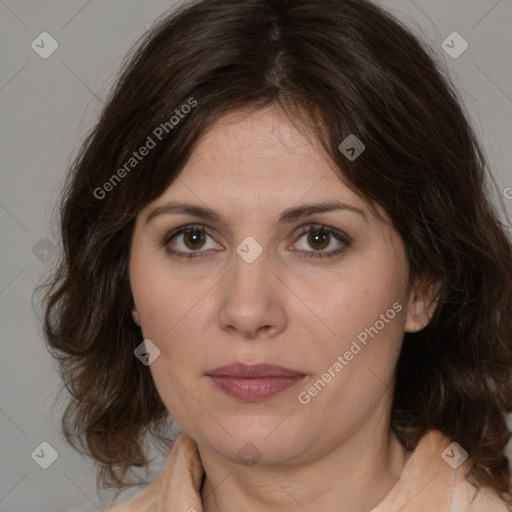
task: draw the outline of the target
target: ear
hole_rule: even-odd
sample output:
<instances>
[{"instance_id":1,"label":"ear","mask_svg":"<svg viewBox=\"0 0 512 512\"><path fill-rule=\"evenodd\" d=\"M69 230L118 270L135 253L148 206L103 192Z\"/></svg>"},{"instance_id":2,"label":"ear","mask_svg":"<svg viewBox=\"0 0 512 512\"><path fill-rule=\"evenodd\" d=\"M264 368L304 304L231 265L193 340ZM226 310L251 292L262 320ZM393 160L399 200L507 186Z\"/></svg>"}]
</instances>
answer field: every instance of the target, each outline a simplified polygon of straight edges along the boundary
<instances>
[{"instance_id":1,"label":"ear","mask_svg":"<svg viewBox=\"0 0 512 512\"><path fill-rule=\"evenodd\" d=\"M139 327L141 324L138 312L135 306L133 306L131 311L132 313L132 317L135 323L136 323Z\"/></svg>"},{"instance_id":2,"label":"ear","mask_svg":"<svg viewBox=\"0 0 512 512\"><path fill-rule=\"evenodd\" d=\"M417 279L410 290L407 311L405 327L405 332L415 333L421 330L428 325L438 304L433 300L440 284L432 281L426 281L422 279Z\"/></svg>"}]
</instances>

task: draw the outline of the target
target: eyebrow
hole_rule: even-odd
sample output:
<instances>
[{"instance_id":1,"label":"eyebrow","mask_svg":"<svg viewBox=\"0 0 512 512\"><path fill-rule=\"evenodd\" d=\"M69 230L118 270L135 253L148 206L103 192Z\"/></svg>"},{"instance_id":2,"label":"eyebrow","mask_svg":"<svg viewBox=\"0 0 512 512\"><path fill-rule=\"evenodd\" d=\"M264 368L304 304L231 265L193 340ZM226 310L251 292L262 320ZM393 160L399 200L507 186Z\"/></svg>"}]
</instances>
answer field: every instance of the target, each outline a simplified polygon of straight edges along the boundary
<instances>
[{"instance_id":1,"label":"eyebrow","mask_svg":"<svg viewBox=\"0 0 512 512\"><path fill-rule=\"evenodd\" d=\"M354 206L336 201L328 201L330 202L307 204L290 208L283 211L279 217L278 224L283 224L290 223L315 214L341 210L350 211L359 214L366 220L368 220L366 213L362 210ZM227 225L227 222L221 214L207 207L185 203L170 202L166 204L155 208L147 216L146 223L148 223L154 218L159 215L180 214L188 214L213 223Z\"/></svg>"}]
</instances>

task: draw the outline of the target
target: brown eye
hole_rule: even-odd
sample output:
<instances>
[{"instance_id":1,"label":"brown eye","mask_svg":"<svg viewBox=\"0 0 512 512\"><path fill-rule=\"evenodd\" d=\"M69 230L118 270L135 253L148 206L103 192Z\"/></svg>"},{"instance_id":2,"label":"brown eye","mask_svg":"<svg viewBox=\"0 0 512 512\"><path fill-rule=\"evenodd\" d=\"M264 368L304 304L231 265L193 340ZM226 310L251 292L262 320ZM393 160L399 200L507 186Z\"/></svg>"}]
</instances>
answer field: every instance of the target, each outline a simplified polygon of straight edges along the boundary
<instances>
[{"instance_id":1,"label":"brown eye","mask_svg":"<svg viewBox=\"0 0 512 512\"><path fill-rule=\"evenodd\" d=\"M200 249L203 245L205 243L206 239L204 232L197 230L191 230L183 233L183 240L186 247L193 250L196 249Z\"/></svg>"},{"instance_id":2,"label":"brown eye","mask_svg":"<svg viewBox=\"0 0 512 512\"><path fill-rule=\"evenodd\" d=\"M323 230L311 230L308 234L307 240L311 247L315 249L320 250L324 249L329 245L329 241L331 234Z\"/></svg>"},{"instance_id":3,"label":"brown eye","mask_svg":"<svg viewBox=\"0 0 512 512\"><path fill-rule=\"evenodd\" d=\"M328 257L328 258L340 255L351 242L351 238L344 233L336 229L320 225L305 227L296 244L299 248L299 252L304 253L304 256L317 258ZM301 239L305 239L307 247L300 247L300 243ZM329 247L331 250L324 251Z\"/></svg>"},{"instance_id":4,"label":"brown eye","mask_svg":"<svg viewBox=\"0 0 512 512\"><path fill-rule=\"evenodd\" d=\"M211 234L204 228L200 226L190 225L178 229L166 235L162 241L162 247L165 247L167 252L173 256L188 258L193 258L211 256L210 252L221 250L222 246L216 244Z\"/></svg>"}]
</instances>

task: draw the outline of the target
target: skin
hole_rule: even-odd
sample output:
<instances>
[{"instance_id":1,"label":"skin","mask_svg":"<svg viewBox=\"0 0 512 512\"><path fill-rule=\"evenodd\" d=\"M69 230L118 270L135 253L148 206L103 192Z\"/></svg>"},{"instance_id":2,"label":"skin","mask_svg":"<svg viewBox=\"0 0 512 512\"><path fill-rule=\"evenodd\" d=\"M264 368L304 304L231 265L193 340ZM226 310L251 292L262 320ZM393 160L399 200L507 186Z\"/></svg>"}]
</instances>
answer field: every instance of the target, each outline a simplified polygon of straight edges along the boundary
<instances>
[{"instance_id":1,"label":"skin","mask_svg":"<svg viewBox=\"0 0 512 512\"><path fill-rule=\"evenodd\" d=\"M202 136L185 168L167 190L137 216L130 258L130 278L134 300L133 319L162 352L150 367L156 387L171 416L196 442L207 475L202 494L203 511L294 511L303 507L310 512L329 510L365 512L376 506L395 485L409 456L390 430L389 421L396 362L404 332L417 332L427 324L433 312L421 283L409 284L405 244L390 223L376 217L366 202L346 185L311 137L304 136L277 108L271 107L246 116L226 115ZM285 366L307 375L299 385L259 402L247 402L228 396L213 386L206 373L216 367L236 361L251 364L264 362ZM299 403L298 394L310 388L350 347L357 335L374 324L396 301L403 307L356 356L307 404ZM364 216L347 209L318 213L281 225L276 221L283 210L300 205L336 200L363 210ZM173 200L211 208L223 216L225 224L182 213L159 214L147 222L150 211ZM203 241L181 233L166 245L182 253L202 252L205 257L183 258L166 251L164 239L172 230L192 224L209 230ZM319 224L339 230L351 238L348 245L327 234L325 244L303 234L301 228ZM235 250L248 235L257 241L263 251L256 260L248 264ZM259 461L253 465L244 465L238 453L249 441L257 450ZM340 249L344 251L330 259L306 256Z\"/></svg>"}]
</instances>

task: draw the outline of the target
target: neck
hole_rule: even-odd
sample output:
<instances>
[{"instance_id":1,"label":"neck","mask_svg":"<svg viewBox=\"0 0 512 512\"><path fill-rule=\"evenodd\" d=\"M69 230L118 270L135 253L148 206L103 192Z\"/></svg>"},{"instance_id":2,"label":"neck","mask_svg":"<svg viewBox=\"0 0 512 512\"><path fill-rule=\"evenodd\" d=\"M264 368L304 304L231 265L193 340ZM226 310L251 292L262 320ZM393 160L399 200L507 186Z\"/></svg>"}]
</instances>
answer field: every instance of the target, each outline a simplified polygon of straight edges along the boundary
<instances>
[{"instance_id":1,"label":"neck","mask_svg":"<svg viewBox=\"0 0 512 512\"><path fill-rule=\"evenodd\" d=\"M270 512L284 512L302 509L310 512L330 510L357 512L369 512L381 502L397 482L408 457L408 453L401 445L384 420L380 428L373 422L369 422L342 440L327 453L302 464L265 465L259 464L249 467L238 465L229 460L206 457L204 461L206 475L201 497L204 512L259 512L263 510Z\"/></svg>"}]
</instances>

